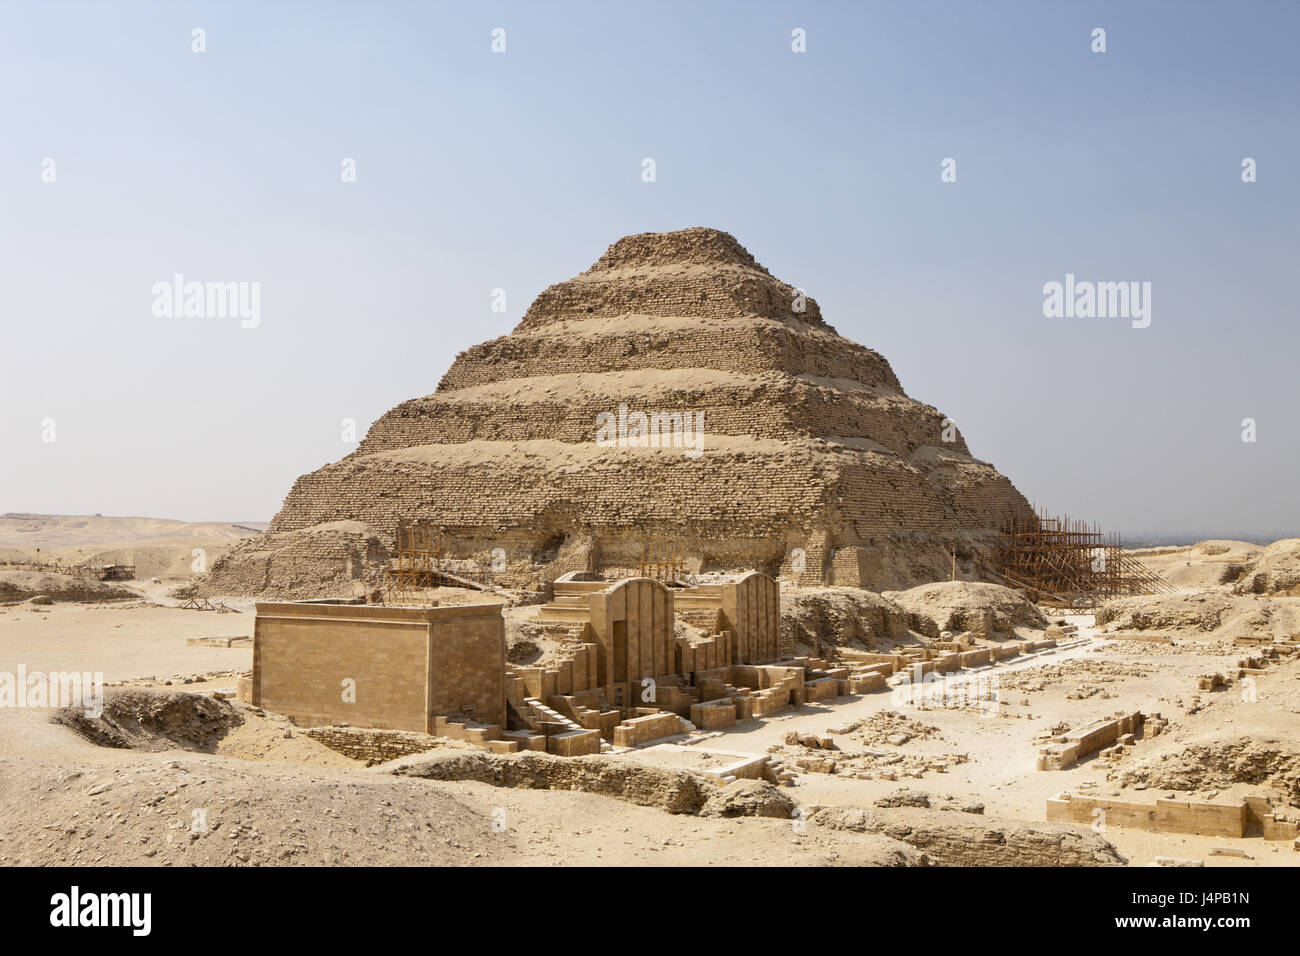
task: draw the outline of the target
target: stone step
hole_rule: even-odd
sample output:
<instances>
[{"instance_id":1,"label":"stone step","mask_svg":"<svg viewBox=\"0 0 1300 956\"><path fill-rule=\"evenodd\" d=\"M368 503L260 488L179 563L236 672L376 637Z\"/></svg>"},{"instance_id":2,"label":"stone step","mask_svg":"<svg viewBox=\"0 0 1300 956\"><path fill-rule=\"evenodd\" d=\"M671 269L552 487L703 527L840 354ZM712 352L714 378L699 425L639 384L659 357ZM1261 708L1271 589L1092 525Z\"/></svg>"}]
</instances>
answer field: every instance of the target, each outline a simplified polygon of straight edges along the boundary
<instances>
[{"instance_id":1,"label":"stone step","mask_svg":"<svg viewBox=\"0 0 1300 956\"><path fill-rule=\"evenodd\" d=\"M570 607L550 605L545 605L538 609L537 620L543 623L565 622L584 623L590 619L590 608L578 607Z\"/></svg>"},{"instance_id":2,"label":"stone step","mask_svg":"<svg viewBox=\"0 0 1300 956\"><path fill-rule=\"evenodd\" d=\"M546 735L538 731L532 730L515 730L502 732L502 739L517 743L519 751L546 751Z\"/></svg>"},{"instance_id":3,"label":"stone step","mask_svg":"<svg viewBox=\"0 0 1300 956\"><path fill-rule=\"evenodd\" d=\"M603 748L603 742L598 731L594 730L577 729L569 732L554 735L547 737L547 752L562 756L578 756L600 752Z\"/></svg>"},{"instance_id":4,"label":"stone step","mask_svg":"<svg viewBox=\"0 0 1300 956\"><path fill-rule=\"evenodd\" d=\"M502 729L499 725L478 723L473 721L437 715L434 720L434 735L485 745L487 741L500 739Z\"/></svg>"},{"instance_id":5,"label":"stone step","mask_svg":"<svg viewBox=\"0 0 1300 956\"><path fill-rule=\"evenodd\" d=\"M526 698L525 702L532 710L542 725L544 731L548 729L546 725L551 725L552 732L568 732L584 730L581 726L548 706L536 698Z\"/></svg>"}]
</instances>

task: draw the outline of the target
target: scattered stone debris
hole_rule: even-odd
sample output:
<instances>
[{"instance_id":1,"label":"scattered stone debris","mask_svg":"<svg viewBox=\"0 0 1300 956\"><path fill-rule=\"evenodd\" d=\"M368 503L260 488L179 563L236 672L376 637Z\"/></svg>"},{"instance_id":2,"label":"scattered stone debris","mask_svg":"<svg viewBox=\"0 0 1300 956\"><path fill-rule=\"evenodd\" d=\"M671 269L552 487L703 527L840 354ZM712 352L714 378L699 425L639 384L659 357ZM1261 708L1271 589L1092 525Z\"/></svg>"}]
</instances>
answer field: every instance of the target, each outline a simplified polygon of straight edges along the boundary
<instances>
[{"instance_id":1,"label":"scattered stone debris","mask_svg":"<svg viewBox=\"0 0 1300 956\"><path fill-rule=\"evenodd\" d=\"M1152 672L1152 666L1135 663L1122 663L1104 660L1077 659L1011 673L1000 678L1000 689L1004 691L1040 692L1054 685L1082 678L1083 682L1066 695L1070 699L1082 699L1105 692L1103 686L1128 679L1148 678Z\"/></svg>"},{"instance_id":2,"label":"scattered stone debris","mask_svg":"<svg viewBox=\"0 0 1300 956\"><path fill-rule=\"evenodd\" d=\"M959 799L949 795L932 795L925 792L912 789L902 789L875 800L874 806L882 808L907 807L916 807L959 812L980 815L984 814L986 806L981 802Z\"/></svg>"},{"instance_id":3,"label":"scattered stone debris","mask_svg":"<svg viewBox=\"0 0 1300 956\"><path fill-rule=\"evenodd\" d=\"M203 683L235 681L248 672L241 670L226 670L187 674L176 674L164 676L149 675L120 681L105 683L107 688L143 688L181 686Z\"/></svg>"},{"instance_id":4,"label":"scattered stone debris","mask_svg":"<svg viewBox=\"0 0 1300 956\"><path fill-rule=\"evenodd\" d=\"M907 717L896 711L884 710L837 730L831 730L830 733L848 736L859 742L869 745L889 744L896 747L905 745L914 739L926 739L939 736L938 728Z\"/></svg>"},{"instance_id":5,"label":"scattered stone debris","mask_svg":"<svg viewBox=\"0 0 1300 956\"><path fill-rule=\"evenodd\" d=\"M810 750L801 746L796 748L773 747L768 751L785 767L792 766L805 773L833 774L863 780L878 780L921 779L929 772L944 773L952 767L967 762L969 755L962 753L946 753L926 754L871 751L835 751L833 757L823 750Z\"/></svg>"},{"instance_id":6,"label":"scattered stone debris","mask_svg":"<svg viewBox=\"0 0 1300 956\"><path fill-rule=\"evenodd\" d=\"M1107 778L1122 787L1154 787L1182 793L1208 789L1223 790L1240 783L1272 786L1293 806L1300 807L1300 750L1292 743L1248 737L1236 737L1209 744L1193 744L1173 753L1162 754L1148 763L1126 765L1111 772Z\"/></svg>"}]
</instances>

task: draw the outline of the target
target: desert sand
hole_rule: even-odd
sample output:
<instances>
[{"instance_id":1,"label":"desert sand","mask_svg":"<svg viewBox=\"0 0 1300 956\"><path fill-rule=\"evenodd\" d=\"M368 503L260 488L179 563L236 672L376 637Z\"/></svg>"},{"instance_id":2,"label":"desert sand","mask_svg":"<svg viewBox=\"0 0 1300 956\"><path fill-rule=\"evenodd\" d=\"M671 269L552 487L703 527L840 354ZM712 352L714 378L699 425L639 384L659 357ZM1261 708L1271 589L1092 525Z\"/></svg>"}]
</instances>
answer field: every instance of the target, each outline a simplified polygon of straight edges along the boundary
<instances>
[{"instance_id":1,"label":"desert sand","mask_svg":"<svg viewBox=\"0 0 1300 956\"><path fill-rule=\"evenodd\" d=\"M0 671L100 670L115 693L151 692L180 696L177 713L190 714L187 695L199 695L226 715L200 734L188 718L119 749L97 745L43 709L0 707L0 864L577 864L934 864L948 862L940 848L913 845L922 824L952 834L972 825L1013 835L1071 830L1045 821L1045 801L1062 790L1141 801L1174 794L1198 800L1268 792L1300 805L1300 663L1293 659L1272 664L1256 677L1257 700L1243 701L1237 681L1211 692L1197 690L1198 675L1233 671L1244 650L1232 641L1243 625L1233 602L1248 601L1286 630L1300 620L1300 598L1233 595L1230 583L1128 602L1154 604L1168 644L1110 638L1131 634L1132 614L1121 606L1115 621L1098 626L1089 614L1055 619L1078 625L1077 643L994 667L1002 700L993 717L973 708L901 706L892 692L852 696L737 725L700 748L792 757L805 752L784 742L790 732L831 737L841 768L901 767L896 779L861 779L843 773L800 772L782 792L798 813L777 817L673 813L601 793L503 788L476 781L439 781L392 771L419 758L367 767L308 738L288 718L208 695L225 690L252 664L249 646L191 646L188 638L249 636L253 619L251 601L229 597L230 614L182 610L165 585L137 584L139 599L104 603L13 604L0 610ZM1300 857L1288 842L1181 835L1108 827L1103 834L1077 833L1129 865L1149 865L1159 857L1187 858L1221 866L1298 865ZM1161 714L1171 722L1160 737L1140 739L1114 767L1091 757L1057 773L1033 769L1042 734L1127 709ZM708 761L673 744L584 760L625 761L671 774ZM846 646L889 646L888 624L858 624ZM862 810L892 821L899 837L846 826ZM1188 605L1228 608L1215 628L1185 610ZM888 598L857 592L862 607L898 607ZM895 627L895 643L930 640L924 633ZM1032 622L1014 622L996 640L1033 632ZM435 753L465 752L467 745L448 740ZM937 599L932 614L950 613Z\"/></svg>"}]
</instances>

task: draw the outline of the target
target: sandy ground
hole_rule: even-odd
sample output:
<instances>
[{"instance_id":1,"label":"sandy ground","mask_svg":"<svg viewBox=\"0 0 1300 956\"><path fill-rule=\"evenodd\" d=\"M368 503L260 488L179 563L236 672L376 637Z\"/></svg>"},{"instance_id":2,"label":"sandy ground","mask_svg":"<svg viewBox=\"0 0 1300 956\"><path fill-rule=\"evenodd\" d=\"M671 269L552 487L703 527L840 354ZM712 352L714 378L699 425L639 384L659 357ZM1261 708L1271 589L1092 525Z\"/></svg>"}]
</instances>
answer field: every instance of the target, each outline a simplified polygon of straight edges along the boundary
<instances>
[{"instance_id":1,"label":"sandy ground","mask_svg":"<svg viewBox=\"0 0 1300 956\"><path fill-rule=\"evenodd\" d=\"M0 864L221 865L308 863L328 865L601 863L611 865L841 863L890 863L901 845L879 836L801 833L784 820L683 818L607 797L567 792L502 790L478 783L446 784L391 776L348 759L299 734L286 718L252 715L208 754L177 750L158 753L101 748L49 720L50 710L0 707ZM102 671L106 681L162 687L165 676L191 676L249 668L251 650L187 646L186 637L250 634L252 614L220 614L165 608L62 604L36 610L9 608L0 617L0 671ZM177 690L203 690L233 683L220 679L172 685ZM207 828L193 831L200 817Z\"/></svg>"},{"instance_id":2,"label":"sandy ground","mask_svg":"<svg viewBox=\"0 0 1300 956\"><path fill-rule=\"evenodd\" d=\"M285 717L252 714L209 752L113 750L91 744L38 709L0 708L0 863L318 864L771 864L898 863L901 845L882 836L796 828L786 821L760 818L714 819L673 815L603 796L566 792L504 790L477 783L444 783L393 777L376 768L367 769L305 737ZM1227 728L1248 734L1268 730L1300 740L1300 661L1278 664L1257 678L1263 707L1236 703L1236 689L1197 694L1197 675L1227 669L1241 653L1213 637L1178 636L1173 647L1105 640L1080 616L1080 645L961 675L958 680L997 678L1002 704L996 717L971 709L914 708L886 693L850 697L743 724L694 746L740 753L766 754L791 730L823 734L891 709L934 730L899 747L833 734L840 752L893 750L910 755L965 755L967 761L893 782L802 772L789 792L802 806L865 806L903 787L985 805L987 814L1042 824L1047 798L1066 789L1154 801L1156 790L1119 787L1095 758L1062 772L1036 772L1037 734L1065 722L1072 728L1122 710L1160 713L1172 721L1168 735L1140 741L1121 765ZM188 646L187 637L250 635L253 621L250 602L226 601L246 613L224 614L130 604L0 608L0 671L99 671L109 683L203 691L233 686L232 673L251 667L251 649ZM1148 865L1158 856L1188 857L1226 866L1300 864L1289 843L1156 834L1111 827L1105 835L1133 865ZM1210 856L1212 847L1240 847L1251 859ZM161 586L149 585L145 598L174 605ZM637 759L673 764L678 758L640 753Z\"/></svg>"},{"instance_id":3,"label":"sandy ground","mask_svg":"<svg viewBox=\"0 0 1300 956\"><path fill-rule=\"evenodd\" d=\"M847 735L831 734L840 751L891 750L911 754L966 754L970 759L943 772L926 772L920 779L860 780L819 773L800 774L794 795L803 804L861 807L903 787L984 803L987 813L1035 823L1045 820L1046 800L1067 789L1147 803L1172 792L1121 788L1107 780L1108 767L1091 757L1064 771L1035 771L1035 759L1041 744L1034 736L1064 721L1073 729L1120 711L1156 713L1180 723L1187 722L1199 674L1226 669L1241 654L1198 653L1194 643L1186 653L1161 653L1131 642L1119 643L1095 637L1090 616L1070 616L1088 642L1080 647L1036 654L1022 663L1002 665L958 677L953 686L972 679L997 677L1000 697L1011 705L998 708L1001 715L994 718L974 709L902 707L886 692L847 698L831 704L803 708L762 721L751 721L701 745L756 755L778 745L788 731L822 735L880 711L892 710L938 729L938 736L913 739L903 746L867 746ZM1239 847L1266 865L1300 866L1300 855L1287 843L1162 834L1110 827L1105 835L1133 865L1151 864L1157 856L1205 859L1212 865L1250 865L1252 861L1208 855L1211 847ZM1068 699L1067 695L1082 685L1099 683L1087 673L1054 673L1072 663L1086 666L1117 661L1121 670L1143 668L1149 676L1115 676L1099 684L1111 698ZM1300 662L1292 662L1258 678L1261 698L1273 693L1300 704ZM1244 718L1239 730L1250 734L1259 724L1274 726L1275 713ZM1017 677L1044 684L1042 690L1016 689ZM1135 760L1156 740L1144 739L1125 760ZM1240 793L1261 793L1263 788L1242 785ZM1234 688L1217 692L1218 696L1232 695Z\"/></svg>"},{"instance_id":4,"label":"sandy ground","mask_svg":"<svg viewBox=\"0 0 1300 956\"><path fill-rule=\"evenodd\" d=\"M251 647L221 648L187 646L187 637L252 636L253 616L251 602L226 601L229 605L243 608L245 613L219 613L181 609L177 606L144 607L137 602L94 604L58 603L44 608L24 604L0 609L0 671L15 672L19 664L26 664L28 670L100 672L108 683L149 676L191 676L217 671L245 670L252 666ZM181 602L164 597L160 585L136 586L150 593L149 599L177 605Z\"/></svg>"},{"instance_id":5,"label":"sandy ground","mask_svg":"<svg viewBox=\"0 0 1300 956\"><path fill-rule=\"evenodd\" d=\"M1131 552L1143 564L1177 588L1205 588L1235 581L1265 551L1263 546L1240 541L1224 540L1207 540L1191 546L1144 549Z\"/></svg>"}]
</instances>

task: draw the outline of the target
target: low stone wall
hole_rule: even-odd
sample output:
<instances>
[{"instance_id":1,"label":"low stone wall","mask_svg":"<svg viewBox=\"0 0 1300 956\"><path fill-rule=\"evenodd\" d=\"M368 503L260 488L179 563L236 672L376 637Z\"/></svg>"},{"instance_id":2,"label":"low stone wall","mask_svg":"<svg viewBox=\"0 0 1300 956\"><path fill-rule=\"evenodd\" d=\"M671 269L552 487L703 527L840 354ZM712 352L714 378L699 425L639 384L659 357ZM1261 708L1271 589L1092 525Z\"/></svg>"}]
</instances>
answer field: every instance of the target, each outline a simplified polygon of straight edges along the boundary
<instances>
[{"instance_id":1,"label":"low stone wall","mask_svg":"<svg viewBox=\"0 0 1300 956\"><path fill-rule=\"evenodd\" d=\"M1117 800L1077 796L1066 792L1047 801L1047 820L1091 825L1098 819L1103 819L1106 826L1117 826L1151 831L1231 837L1245 836L1248 818L1245 802L1219 804L1181 800L1157 799L1154 804L1133 803Z\"/></svg>"},{"instance_id":2,"label":"low stone wall","mask_svg":"<svg viewBox=\"0 0 1300 956\"><path fill-rule=\"evenodd\" d=\"M868 693L888 689L885 676L877 672L866 672L853 675L848 682L850 692L856 694Z\"/></svg>"},{"instance_id":3,"label":"low stone wall","mask_svg":"<svg viewBox=\"0 0 1300 956\"><path fill-rule=\"evenodd\" d=\"M1300 830L1294 822L1275 818L1267 799L1250 797L1230 802L1213 802L1158 798L1154 804L1140 803L1063 793L1047 801L1047 820L1093 825L1100 818L1106 825L1161 832L1240 838L1246 836L1252 826L1258 826L1262 839L1276 841L1295 840Z\"/></svg>"},{"instance_id":4,"label":"low stone wall","mask_svg":"<svg viewBox=\"0 0 1300 956\"><path fill-rule=\"evenodd\" d=\"M382 762L431 750L445 744L445 740L435 736L413 732L391 730L344 727L318 727L302 730L303 734L346 756L359 760Z\"/></svg>"},{"instance_id":5,"label":"low stone wall","mask_svg":"<svg viewBox=\"0 0 1300 956\"><path fill-rule=\"evenodd\" d=\"M666 712L644 715L626 720L614 728L613 744L618 747L631 747L650 741L683 733L682 720L675 714Z\"/></svg>"},{"instance_id":6,"label":"low stone wall","mask_svg":"<svg viewBox=\"0 0 1300 956\"><path fill-rule=\"evenodd\" d=\"M839 696L839 681L830 677L814 679L804 683L805 699L808 702L819 702L833 700Z\"/></svg>"},{"instance_id":7,"label":"low stone wall","mask_svg":"<svg viewBox=\"0 0 1300 956\"><path fill-rule=\"evenodd\" d=\"M1172 644L1173 640L1170 636L1143 632L1104 632L1100 636L1107 640L1118 641Z\"/></svg>"},{"instance_id":8,"label":"low stone wall","mask_svg":"<svg viewBox=\"0 0 1300 956\"><path fill-rule=\"evenodd\" d=\"M698 729L706 731L720 730L736 724L737 710L735 702L729 698L723 698L692 705L690 709L690 720Z\"/></svg>"},{"instance_id":9,"label":"low stone wall","mask_svg":"<svg viewBox=\"0 0 1300 956\"><path fill-rule=\"evenodd\" d=\"M1144 723L1144 716L1139 711L1131 714L1118 714L1108 719L1100 719L1065 735L1064 739L1042 748L1035 768L1042 771L1065 770L1079 760L1114 743L1122 737L1140 732Z\"/></svg>"},{"instance_id":10,"label":"low stone wall","mask_svg":"<svg viewBox=\"0 0 1300 956\"><path fill-rule=\"evenodd\" d=\"M546 739L547 752L557 756L570 757L599 753L602 740L599 729L585 729L550 735ZM614 738L617 742L617 728ZM678 719L673 714L674 720Z\"/></svg>"},{"instance_id":11,"label":"low stone wall","mask_svg":"<svg viewBox=\"0 0 1300 956\"><path fill-rule=\"evenodd\" d=\"M937 864L949 866L1016 866L1020 867L1097 866L1120 866L1127 862L1109 842L1094 833L1055 824L1036 826L1015 822L981 818L978 823L961 821L962 814L950 811L931 811L899 807L882 815L873 810L845 807L830 807L818 811L810 818L817 827L854 832L879 833L909 844L931 855Z\"/></svg>"},{"instance_id":12,"label":"low stone wall","mask_svg":"<svg viewBox=\"0 0 1300 956\"><path fill-rule=\"evenodd\" d=\"M215 647L225 648L240 647L247 647L252 645L252 637L245 636L223 637L214 636L208 637L187 638L186 646Z\"/></svg>"},{"instance_id":13,"label":"low stone wall","mask_svg":"<svg viewBox=\"0 0 1300 956\"><path fill-rule=\"evenodd\" d=\"M709 798L718 792L715 785L700 775L594 755L568 758L532 752L507 755L494 755L476 751L449 751L421 756L394 765L391 772L398 775L438 780L472 780L500 787L580 791L611 796L674 813L698 814Z\"/></svg>"}]
</instances>

